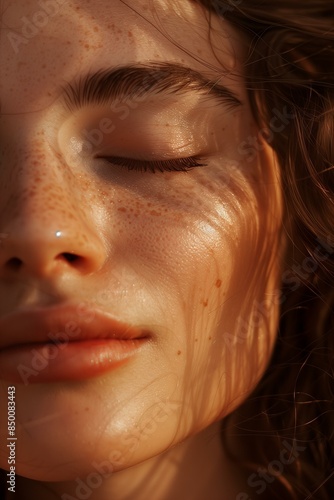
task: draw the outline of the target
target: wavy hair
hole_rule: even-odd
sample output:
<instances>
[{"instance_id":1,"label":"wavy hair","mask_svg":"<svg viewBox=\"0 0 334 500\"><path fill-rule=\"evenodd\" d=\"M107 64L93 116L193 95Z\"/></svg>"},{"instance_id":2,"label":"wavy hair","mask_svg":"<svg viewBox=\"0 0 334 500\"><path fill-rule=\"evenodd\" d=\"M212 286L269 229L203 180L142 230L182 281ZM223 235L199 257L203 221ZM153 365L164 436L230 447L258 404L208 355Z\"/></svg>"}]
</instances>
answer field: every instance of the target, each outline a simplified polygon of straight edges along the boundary
<instances>
[{"instance_id":1,"label":"wavy hair","mask_svg":"<svg viewBox=\"0 0 334 500\"><path fill-rule=\"evenodd\" d=\"M276 152L281 167L285 210L284 230L287 236L288 246L283 264L280 324L276 348L268 368L257 388L244 404L224 422L224 436L226 443L235 449L235 440L243 441L242 452L233 458L246 464L250 470L247 487L255 493L262 493L265 487L270 498L314 499L329 500L334 497L334 280L334 0L195 0L212 13L222 17L245 35L250 43L244 71L253 115L260 126L264 126L271 132L270 143ZM291 118L281 130L270 128L275 110L283 110ZM290 460L279 460L285 450L289 450Z\"/></svg>"}]
</instances>

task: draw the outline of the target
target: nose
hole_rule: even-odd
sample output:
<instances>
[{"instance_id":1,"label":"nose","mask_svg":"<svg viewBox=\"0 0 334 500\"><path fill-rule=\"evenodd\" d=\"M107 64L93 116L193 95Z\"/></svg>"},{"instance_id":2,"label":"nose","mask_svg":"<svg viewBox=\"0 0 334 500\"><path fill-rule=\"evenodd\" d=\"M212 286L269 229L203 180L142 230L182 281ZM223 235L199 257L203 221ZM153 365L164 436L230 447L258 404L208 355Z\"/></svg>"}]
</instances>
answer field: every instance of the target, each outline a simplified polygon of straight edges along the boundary
<instances>
[{"instance_id":1,"label":"nose","mask_svg":"<svg viewBox=\"0 0 334 500\"><path fill-rule=\"evenodd\" d=\"M2 176L0 194L2 201L0 199L0 280L16 277L52 277L73 274L85 275L99 271L106 259L106 248L95 223L92 206L88 206L79 190L74 188L73 178L69 180L68 176L59 173L59 169L51 169L44 155L40 155L41 161L24 160L20 165L14 166L10 176Z\"/></svg>"},{"instance_id":2,"label":"nose","mask_svg":"<svg viewBox=\"0 0 334 500\"><path fill-rule=\"evenodd\" d=\"M55 221L47 227L39 226L38 231L32 231L32 224L18 224L8 225L0 235L0 279L16 275L29 275L35 277L49 277L70 272L85 274L96 272L101 268L104 261L104 255L103 248L95 234L87 230L82 232L77 228L72 230L67 226L63 231L61 224Z\"/></svg>"}]
</instances>

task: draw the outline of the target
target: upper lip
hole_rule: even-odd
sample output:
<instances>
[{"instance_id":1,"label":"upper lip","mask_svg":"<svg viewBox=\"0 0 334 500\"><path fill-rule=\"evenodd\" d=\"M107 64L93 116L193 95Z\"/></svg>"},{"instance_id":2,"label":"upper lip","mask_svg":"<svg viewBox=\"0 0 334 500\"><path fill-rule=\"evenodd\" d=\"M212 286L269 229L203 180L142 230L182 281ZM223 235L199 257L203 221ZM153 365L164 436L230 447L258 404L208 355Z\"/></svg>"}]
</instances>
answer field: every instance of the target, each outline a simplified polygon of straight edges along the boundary
<instances>
[{"instance_id":1,"label":"upper lip","mask_svg":"<svg viewBox=\"0 0 334 500\"><path fill-rule=\"evenodd\" d=\"M150 337L149 331L122 322L114 318L109 314L93 306L78 304L65 305L39 308L31 308L10 313L0 319L0 349L26 344L37 343L51 343L56 338L61 338L65 341L71 341L101 339L109 339L130 340ZM54 336L58 333L64 335Z\"/></svg>"}]
</instances>

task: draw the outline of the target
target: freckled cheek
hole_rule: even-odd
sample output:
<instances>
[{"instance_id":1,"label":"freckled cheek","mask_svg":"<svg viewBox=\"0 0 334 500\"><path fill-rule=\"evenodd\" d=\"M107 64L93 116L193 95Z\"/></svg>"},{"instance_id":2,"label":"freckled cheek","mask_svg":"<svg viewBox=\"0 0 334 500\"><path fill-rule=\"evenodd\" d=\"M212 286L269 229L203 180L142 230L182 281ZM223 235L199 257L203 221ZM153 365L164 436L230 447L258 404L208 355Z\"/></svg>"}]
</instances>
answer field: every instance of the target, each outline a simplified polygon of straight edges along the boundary
<instances>
[{"instance_id":1,"label":"freckled cheek","mask_svg":"<svg viewBox=\"0 0 334 500\"><path fill-rule=\"evenodd\" d=\"M194 285L201 281L204 285L209 280L210 286L217 281L217 274L224 268L225 281L230 281L231 255L233 251L231 232L236 233L235 227L231 231L231 220L227 221L222 217L218 226L216 211L214 216L207 212L200 214L196 211L183 211L174 207L166 207L153 203L131 203L127 200L115 208L113 220L110 224L107 239L113 241L124 267L130 265L142 279L153 276L158 286L175 286L185 294L192 293Z\"/></svg>"}]
</instances>

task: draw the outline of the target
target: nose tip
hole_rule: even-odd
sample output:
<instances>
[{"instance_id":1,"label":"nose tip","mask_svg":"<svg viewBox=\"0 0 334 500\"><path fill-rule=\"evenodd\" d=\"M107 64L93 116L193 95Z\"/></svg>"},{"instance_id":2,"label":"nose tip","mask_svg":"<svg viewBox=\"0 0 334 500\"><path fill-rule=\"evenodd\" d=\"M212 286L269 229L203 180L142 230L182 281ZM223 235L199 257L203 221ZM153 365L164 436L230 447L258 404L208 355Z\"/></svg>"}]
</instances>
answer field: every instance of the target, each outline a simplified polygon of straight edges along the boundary
<instances>
[{"instance_id":1,"label":"nose tip","mask_svg":"<svg viewBox=\"0 0 334 500\"><path fill-rule=\"evenodd\" d=\"M2 237L0 241L0 277L8 277L16 275L29 275L37 277L44 277L67 273L89 274L97 271L101 268L105 259L104 247L99 237L87 228L84 232L82 227L76 231L72 228L67 230L49 227L47 231L44 227L43 233L33 232L27 228L12 228L8 231L2 231Z\"/></svg>"}]
</instances>

